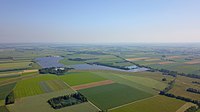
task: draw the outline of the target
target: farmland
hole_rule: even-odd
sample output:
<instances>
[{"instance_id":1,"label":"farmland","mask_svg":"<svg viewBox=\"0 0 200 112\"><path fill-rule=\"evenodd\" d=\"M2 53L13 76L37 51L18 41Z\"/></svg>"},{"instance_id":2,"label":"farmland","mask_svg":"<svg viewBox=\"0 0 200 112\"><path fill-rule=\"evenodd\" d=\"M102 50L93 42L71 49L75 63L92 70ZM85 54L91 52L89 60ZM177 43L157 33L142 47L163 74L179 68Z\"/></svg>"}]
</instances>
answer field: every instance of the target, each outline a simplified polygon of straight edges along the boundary
<instances>
[{"instance_id":1,"label":"farmland","mask_svg":"<svg viewBox=\"0 0 200 112\"><path fill-rule=\"evenodd\" d=\"M95 87L87 89L80 90L81 93L87 97L87 98L101 109L104 110L109 109L114 107L119 106L123 104L130 103L130 102L138 100L152 96L151 94L147 93L144 92L134 88L132 88L128 86L120 84L114 83L116 84L110 84L108 85ZM127 92L122 92L122 91L126 91Z\"/></svg>"},{"instance_id":2,"label":"farmland","mask_svg":"<svg viewBox=\"0 0 200 112\"><path fill-rule=\"evenodd\" d=\"M42 46L28 46L24 45L23 48L17 46L12 49L4 49L0 55L0 111L13 112L41 112L45 111L52 112L58 111L59 112L67 111L72 112L96 112L102 110L102 111L117 112L173 112L184 111L192 105L196 105L196 104L179 99L173 98L163 95L159 95L160 92L168 87L173 80L174 82L169 91L165 93L188 98L195 100L200 100L199 94L195 94L185 90L188 88L200 89L200 84L199 86L200 78L191 76L200 75L198 59L200 54L192 54L198 52L198 49L191 50L186 48L180 49L181 48L159 47L148 47L126 46L121 47L113 46L104 46L100 47L83 45L84 46L63 46L61 47L56 45ZM46 102L50 99L75 93L79 92L87 98L87 102L76 104L55 110ZM65 71L62 75L52 74L40 74L39 70L46 67L70 67L75 68ZM7 96L13 90L15 100L14 104L5 105L5 100ZM175 76L159 71L161 69L175 71L179 73L183 73L187 76L179 75L175 75ZM140 71L139 69L144 67L145 68L151 68L148 70ZM190 78L186 75L190 74Z\"/></svg>"},{"instance_id":3,"label":"farmland","mask_svg":"<svg viewBox=\"0 0 200 112\"><path fill-rule=\"evenodd\" d=\"M63 76L58 77L67 83L71 86L79 85L93 82L105 80L106 79L102 77L94 74L90 72L71 72L73 73L69 73Z\"/></svg>"},{"instance_id":4,"label":"farmland","mask_svg":"<svg viewBox=\"0 0 200 112\"><path fill-rule=\"evenodd\" d=\"M51 87L55 90L57 90L62 87L59 87L61 84L59 84L59 81L51 81L49 80L53 80L57 78L56 76L52 75L41 75L43 76L38 76L33 78L19 81L16 86L14 90L15 96L17 98L25 97L27 96L31 96L39 94L45 93L46 90L43 88L42 87L44 86L41 86L41 82L45 81L49 84L47 85L45 86L49 87L48 85L51 85L56 86L56 84L60 85L57 87ZM52 84L53 83L55 84Z\"/></svg>"},{"instance_id":5,"label":"farmland","mask_svg":"<svg viewBox=\"0 0 200 112\"><path fill-rule=\"evenodd\" d=\"M161 96L158 96L154 97L140 101L123 106L121 106L121 107L110 110L109 112L164 112L162 111L167 112L176 112L179 108L185 104L184 102L169 98L168 98ZM142 107L148 107L146 108L140 108Z\"/></svg>"}]
</instances>

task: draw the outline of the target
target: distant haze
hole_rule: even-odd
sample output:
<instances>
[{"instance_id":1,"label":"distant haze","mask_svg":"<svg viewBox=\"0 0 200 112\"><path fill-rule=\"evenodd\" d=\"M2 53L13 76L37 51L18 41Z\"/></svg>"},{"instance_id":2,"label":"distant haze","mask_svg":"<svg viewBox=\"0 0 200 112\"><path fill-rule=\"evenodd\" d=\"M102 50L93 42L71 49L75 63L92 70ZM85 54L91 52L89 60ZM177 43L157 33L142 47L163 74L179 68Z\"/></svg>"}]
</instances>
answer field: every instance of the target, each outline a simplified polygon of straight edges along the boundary
<instances>
[{"instance_id":1,"label":"distant haze","mask_svg":"<svg viewBox=\"0 0 200 112\"><path fill-rule=\"evenodd\" d=\"M78 43L106 43L141 42L145 43L156 42L168 43L172 42L174 43L181 42L179 43L188 42L200 42L200 0L0 0L0 43L14 43L51 42Z\"/></svg>"}]
</instances>

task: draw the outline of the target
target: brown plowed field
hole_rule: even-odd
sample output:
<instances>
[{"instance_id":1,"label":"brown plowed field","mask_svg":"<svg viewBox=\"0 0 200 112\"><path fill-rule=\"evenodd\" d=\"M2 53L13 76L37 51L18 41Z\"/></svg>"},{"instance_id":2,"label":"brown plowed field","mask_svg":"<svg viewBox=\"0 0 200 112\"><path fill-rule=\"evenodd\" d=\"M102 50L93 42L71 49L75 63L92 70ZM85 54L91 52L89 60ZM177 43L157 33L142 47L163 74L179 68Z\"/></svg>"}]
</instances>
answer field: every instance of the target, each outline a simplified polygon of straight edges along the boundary
<instances>
[{"instance_id":1,"label":"brown plowed field","mask_svg":"<svg viewBox=\"0 0 200 112\"><path fill-rule=\"evenodd\" d=\"M104 85L115 83L111 80L106 80L104 81L94 82L92 83L84 84L76 86L72 86L73 89L75 90L79 90L93 87Z\"/></svg>"}]
</instances>

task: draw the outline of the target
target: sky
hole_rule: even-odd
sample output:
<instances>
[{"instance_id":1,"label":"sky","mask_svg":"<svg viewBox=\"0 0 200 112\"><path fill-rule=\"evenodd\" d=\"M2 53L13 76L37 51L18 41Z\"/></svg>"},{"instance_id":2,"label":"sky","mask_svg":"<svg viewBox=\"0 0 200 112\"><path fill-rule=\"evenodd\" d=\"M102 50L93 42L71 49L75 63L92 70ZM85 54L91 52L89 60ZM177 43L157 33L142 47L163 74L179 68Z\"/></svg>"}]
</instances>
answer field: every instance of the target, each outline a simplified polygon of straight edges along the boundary
<instances>
[{"instance_id":1,"label":"sky","mask_svg":"<svg viewBox=\"0 0 200 112\"><path fill-rule=\"evenodd\" d=\"M0 0L0 43L155 43L177 43L196 42L200 42L200 0Z\"/></svg>"}]
</instances>

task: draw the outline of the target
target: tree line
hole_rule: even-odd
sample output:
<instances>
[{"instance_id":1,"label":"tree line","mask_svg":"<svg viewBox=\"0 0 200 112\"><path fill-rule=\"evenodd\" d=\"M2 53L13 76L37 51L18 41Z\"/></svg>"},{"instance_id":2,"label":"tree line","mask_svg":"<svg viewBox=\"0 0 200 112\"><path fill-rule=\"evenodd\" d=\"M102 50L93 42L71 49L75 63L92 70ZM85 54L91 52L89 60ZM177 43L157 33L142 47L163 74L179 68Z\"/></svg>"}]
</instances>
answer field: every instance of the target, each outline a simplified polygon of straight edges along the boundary
<instances>
[{"instance_id":1,"label":"tree line","mask_svg":"<svg viewBox=\"0 0 200 112\"><path fill-rule=\"evenodd\" d=\"M126 67L118 66L110 64L102 63L98 62L95 62L91 63L86 63L89 64L94 64L104 66L115 68L125 70L130 70L130 69Z\"/></svg>"},{"instance_id":2,"label":"tree line","mask_svg":"<svg viewBox=\"0 0 200 112\"><path fill-rule=\"evenodd\" d=\"M200 94L200 90L192 88L187 88L186 91L198 94Z\"/></svg>"}]
</instances>

